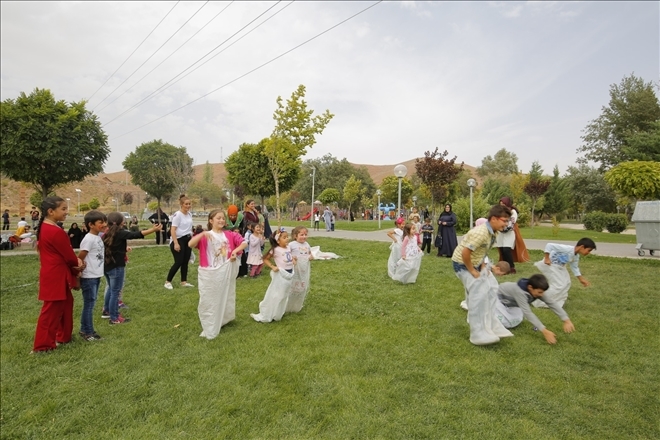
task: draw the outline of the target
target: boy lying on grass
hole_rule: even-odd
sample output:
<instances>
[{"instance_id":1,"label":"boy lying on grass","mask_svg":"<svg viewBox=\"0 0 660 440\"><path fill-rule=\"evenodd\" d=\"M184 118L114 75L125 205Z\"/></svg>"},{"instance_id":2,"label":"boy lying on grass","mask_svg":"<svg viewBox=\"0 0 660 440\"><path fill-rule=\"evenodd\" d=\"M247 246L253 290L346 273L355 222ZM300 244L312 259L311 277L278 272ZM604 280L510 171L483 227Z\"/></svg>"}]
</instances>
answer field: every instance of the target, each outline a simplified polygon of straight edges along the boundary
<instances>
[{"instance_id":1,"label":"boy lying on grass","mask_svg":"<svg viewBox=\"0 0 660 440\"><path fill-rule=\"evenodd\" d=\"M563 330L567 333L572 333L575 329L567 314L561 306L550 298L545 297L544 294L549 287L548 282L545 276L541 274L534 274L528 279L522 278L517 282L508 282L500 284L498 290L499 303L497 309L498 318L506 328L511 328L516 326L521 323L523 317L530 321L534 327L541 331L546 340L550 344L556 344L556 337L554 333L546 328L536 315L531 311L530 304L537 299L544 301L547 305L563 322Z\"/></svg>"}]
</instances>

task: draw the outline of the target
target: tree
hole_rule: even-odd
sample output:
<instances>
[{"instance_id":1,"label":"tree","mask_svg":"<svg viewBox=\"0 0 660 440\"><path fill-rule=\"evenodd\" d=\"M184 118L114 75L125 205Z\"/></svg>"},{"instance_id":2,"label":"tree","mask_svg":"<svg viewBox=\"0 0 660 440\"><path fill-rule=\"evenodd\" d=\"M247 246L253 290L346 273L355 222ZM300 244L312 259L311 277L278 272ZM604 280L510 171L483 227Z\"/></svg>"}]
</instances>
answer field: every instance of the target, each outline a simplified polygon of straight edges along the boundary
<instances>
[{"instance_id":1,"label":"tree","mask_svg":"<svg viewBox=\"0 0 660 440\"><path fill-rule=\"evenodd\" d=\"M551 216L563 213L569 206L569 198L566 181L560 177L558 166L555 166L553 170L553 177L552 177L547 191L544 196L544 212Z\"/></svg>"},{"instance_id":2,"label":"tree","mask_svg":"<svg viewBox=\"0 0 660 440\"><path fill-rule=\"evenodd\" d=\"M532 199L532 213L531 226L533 231L534 221L534 213L537 201L541 197L546 193L551 182L542 176L542 169L538 161L534 161L529 174L529 180L524 189L525 193Z\"/></svg>"},{"instance_id":3,"label":"tree","mask_svg":"<svg viewBox=\"0 0 660 440\"><path fill-rule=\"evenodd\" d=\"M633 161L629 162L623 162L615 166L605 173L604 177L607 183L616 191L620 193L624 196L639 200L656 200L660 199L660 162L642 161Z\"/></svg>"},{"instance_id":4,"label":"tree","mask_svg":"<svg viewBox=\"0 0 660 440\"><path fill-rule=\"evenodd\" d=\"M485 180L481 189L481 194L487 201L491 206L494 205L499 204L499 200L503 197L507 196L511 197L511 189L509 185L502 179L498 179L493 177L490 177Z\"/></svg>"},{"instance_id":5,"label":"tree","mask_svg":"<svg viewBox=\"0 0 660 440\"><path fill-rule=\"evenodd\" d=\"M96 115L85 109L85 101L67 103L62 100L56 102L50 90L37 88L29 96L22 92L16 100L8 99L0 103L0 164L2 172L11 179L32 185L44 198L59 186L67 183L80 181L87 177L101 172L110 152L106 136Z\"/></svg>"},{"instance_id":6,"label":"tree","mask_svg":"<svg viewBox=\"0 0 660 440\"><path fill-rule=\"evenodd\" d=\"M359 199L364 192L361 180L357 179L352 174L344 187L343 193L343 197L344 201L348 204L348 208L349 212L352 212L352 207L353 203Z\"/></svg>"},{"instance_id":7,"label":"tree","mask_svg":"<svg viewBox=\"0 0 660 440\"><path fill-rule=\"evenodd\" d=\"M137 147L135 151L129 154L122 163L123 167L130 173L132 182L157 200L157 207L160 208L161 200L166 196L171 196L172 192L177 189L177 183L174 177L170 172L174 163L181 158L181 149L160 140L154 140L150 142L144 143Z\"/></svg>"},{"instance_id":8,"label":"tree","mask_svg":"<svg viewBox=\"0 0 660 440\"><path fill-rule=\"evenodd\" d=\"M381 198L381 202L391 202L397 205L398 201L398 178L392 174L384 178L380 186L382 193ZM410 181L406 178L401 178L401 202L404 206L413 194L413 187Z\"/></svg>"},{"instance_id":9,"label":"tree","mask_svg":"<svg viewBox=\"0 0 660 440\"><path fill-rule=\"evenodd\" d=\"M268 160L268 165L273 177L275 185L276 207L278 218L278 225L281 224L279 205L280 183L280 177L287 167L295 164L300 165L300 158L306 154L307 148L311 148L316 142L316 135L321 135L327 125L334 115L327 110L321 115L313 116L313 110L308 110L305 98L305 85L299 85L298 89L292 93L291 97L284 106L281 96L277 97L277 108L274 113L273 118L276 122L274 129L269 139L265 142L264 153Z\"/></svg>"},{"instance_id":10,"label":"tree","mask_svg":"<svg viewBox=\"0 0 660 440\"><path fill-rule=\"evenodd\" d=\"M440 202L445 202L449 193L449 187L457 178L463 169L463 162L458 166L455 165L456 155L451 160L447 160L448 152L439 153L437 146L433 152L426 151L424 159L415 159L415 166L416 174L424 184L427 186L431 193L434 200Z\"/></svg>"},{"instance_id":11,"label":"tree","mask_svg":"<svg viewBox=\"0 0 660 440\"><path fill-rule=\"evenodd\" d=\"M477 167L477 175L484 177L494 174L504 175L504 176L518 173L519 171L517 164L517 155L502 148L495 154L494 158L489 155L483 158L481 167Z\"/></svg>"},{"instance_id":12,"label":"tree","mask_svg":"<svg viewBox=\"0 0 660 440\"><path fill-rule=\"evenodd\" d=\"M133 203L134 199L133 194L129 192L125 192L122 197L122 204L127 206L131 206Z\"/></svg>"},{"instance_id":13,"label":"tree","mask_svg":"<svg viewBox=\"0 0 660 440\"><path fill-rule=\"evenodd\" d=\"M657 137L658 123L660 119L660 104L654 90L653 84L631 75L623 78L619 85L614 84L610 86L610 98L609 105L603 107L601 115L590 122L584 130L582 138L583 144L578 148L578 152L584 153L583 163L588 160L600 164L600 170L604 171L620 163L638 158L643 159L660 160L660 155L656 149L654 154L650 155L642 133L655 132Z\"/></svg>"},{"instance_id":14,"label":"tree","mask_svg":"<svg viewBox=\"0 0 660 440\"><path fill-rule=\"evenodd\" d=\"M101 204L97 197L95 197L91 199L88 204L87 204L90 209L94 210L99 208Z\"/></svg>"},{"instance_id":15,"label":"tree","mask_svg":"<svg viewBox=\"0 0 660 440\"><path fill-rule=\"evenodd\" d=\"M632 134L627 140L627 145L622 148L624 155L630 160L651 161L660 162L660 121L656 121L651 124L651 128L647 131L642 131Z\"/></svg>"},{"instance_id":16,"label":"tree","mask_svg":"<svg viewBox=\"0 0 660 440\"><path fill-rule=\"evenodd\" d=\"M169 165L169 171L174 181L176 190L179 195L185 194L188 188L194 181L194 177L193 158L188 155L185 147L178 147L174 156Z\"/></svg>"},{"instance_id":17,"label":"tree","mask_svg":"<svg viewBox=\"0 0 660 440\"><path fill-rule=\"evenodd\" d=\"M584 212L598 211L609 212L615 212L617 204L615 194L600 172L595 168L583 164L576 167L568 167L568 173L565 177L569 191L570 199L572 202L573 211L577 214Z\"/></svg>"},{"instance_id":18,"label":"tree","mask_svg":"<svg viewBox=\"0 0 660 440\"><path fill-rule=\"evenodd\" d=\"M329 205L339 201L341 197L339 190L332 188L327 188L321 192L318 197L319 201L320 201L325 205Z\"/></svg>"}]
</instances>

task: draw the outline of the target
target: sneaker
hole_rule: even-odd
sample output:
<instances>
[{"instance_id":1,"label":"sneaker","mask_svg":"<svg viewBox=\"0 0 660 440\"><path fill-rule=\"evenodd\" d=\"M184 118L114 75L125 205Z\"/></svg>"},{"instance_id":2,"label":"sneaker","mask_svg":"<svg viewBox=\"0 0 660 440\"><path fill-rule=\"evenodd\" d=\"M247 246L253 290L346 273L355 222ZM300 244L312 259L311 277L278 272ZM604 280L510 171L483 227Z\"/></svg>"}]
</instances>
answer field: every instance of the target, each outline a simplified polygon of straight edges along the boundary
<instances>
[{"instance_id":1,"label":"sneaker","mask_svg":"<svg viewBox=\"0 0 660 440\"><path fill-rule=\"evenodd\" d=\"M95 339L94 335L92 334L86 334L82 336L82 339L86 341L94 341Z\"/></svg>"},{"instance_id":2,"label":"sneaker","mask_svg":"<svg viewBox=\"0 0 660 440\"><path fill-rule=\"evenodd\" d=\"M114 320L110 320L109 323L110 325L114 325L126 323L130 322L130 319L128 318L124 318L124 317L120 315L117 320L113 321Z\"/></svg>"},{"instance_id":3,"label":"sneaker","mask_svg":"<svg viewBox=\"0 0 660 440\"><path fill-rule=\"evenodd\" d=\"M183 287L187 287L191 288L195 286L187 282L183 282L181 285Z\"/></svg>"},{"instance_id":4,"label":"sneaker","mask_svg":"<svg viewBox=\"0 0 660 440\"><path fill-rule=\"evenodd\" d=\"M129 306L122 302L121 301L118 305L119 308L128 309L129 309Z\"/></svg>"},{"instance_id":5,"label":"sneaker","mask_svg":"<svg viewBox=\"0 0 660 440\"><path fill-rule=\"evenodd\" d=\"M169 290L172 290L173 288L172 284L170 283L172 282L166 282L164 285L165 288Z\"/></svg>"},{"instance_id":6,"label":"sneaker","mask_svg":"<svg viewBox=\"0 0 660 440\"><path fill-rule=\"evenodd\" d=\"M108 319L110 318L110 314L109 311L105 310L103 310L102 313L101 318L104 319Z\"/></svg>"}]
</instances>

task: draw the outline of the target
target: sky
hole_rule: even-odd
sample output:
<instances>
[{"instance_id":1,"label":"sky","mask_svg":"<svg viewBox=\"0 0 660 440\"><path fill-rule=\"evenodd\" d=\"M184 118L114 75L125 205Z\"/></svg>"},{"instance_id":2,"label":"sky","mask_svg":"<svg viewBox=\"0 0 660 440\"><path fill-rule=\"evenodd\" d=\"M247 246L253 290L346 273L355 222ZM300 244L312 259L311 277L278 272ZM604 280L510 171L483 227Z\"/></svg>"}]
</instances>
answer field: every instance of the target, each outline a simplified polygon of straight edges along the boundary
<instances>
[{"instance_id":1,"label":"sky","mask_svg":"<svg viewBox=\"0 0 660 440\"><path fill-rule=\"evenodd\" d=\"M608 104L610 87L632 74L657 84L660 67L660 2L191 2L1 2L1 100L13 99L36 88L50 89L57 100L72 102L84 100L103 125L111 150L105 172L121 171L124 158L140 144L157 139L186 148L197 164L220 163L243 143L256 143L272 133L277 96L287 99L300 84L305 85L307 105L318 115L329 109L335 116L303 159L319 158L327 154L356 164L395 165L439 148L469 165L479 166L483 158L504 148L517 155L519 168L526 172L538 160L548 175L556 164L562 173L582 155L577 152L584 127Z\"/></svg>"}]
</instances>

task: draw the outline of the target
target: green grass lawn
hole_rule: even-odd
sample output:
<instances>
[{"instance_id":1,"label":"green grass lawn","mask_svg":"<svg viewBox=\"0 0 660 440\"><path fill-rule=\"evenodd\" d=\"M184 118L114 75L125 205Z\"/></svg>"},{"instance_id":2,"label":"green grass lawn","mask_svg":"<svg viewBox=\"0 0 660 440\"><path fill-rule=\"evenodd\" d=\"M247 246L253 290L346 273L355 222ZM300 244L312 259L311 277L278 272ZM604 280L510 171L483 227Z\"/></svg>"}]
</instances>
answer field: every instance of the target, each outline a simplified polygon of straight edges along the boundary
<instances>
[{"instance_id":1,"label":"green grass lawn","mask_svg":"<svg viewBox=\"0 0 660 440\"><path fill-rule=\"evenodd\" d=\"M388 243L319 238L310 243L343 256L337 260L312 262L311 292L302 311L270 324L255 323L248 314L257 311L270 277L237 280L237 317L212 342L199 337L196 289L165 290L162 286L172 258L167 247L137 247L131 252L124 297L132 323L112 327L100 318L101 303L95 308L95 327L105 340L86 343L77 336L82 301L79 291L75 294L75 341L48 354L29 355L41 303L37 300L38 260L31 255L1 257L1 401L0 430L2 438L141 439L161 438L304 439L373 439L514 438L647 439L660 437L658 423L660 387L658 261L587 256L580 267L593 286L584 289L574 278L566 309L578 330L570 336L561 332L561 322L548 310L538 310L538 315L558 336L558 345L551 346L525 321L498 345L479 347L469 344L465 312L458 308L464 292L447 259L425 255L416 285L401 285L387 278ZM532 264L518 264L519 277L532 274ZM193 267L188 279L195 284L197 269ZM541 259L541 252L531 251L533 260ZM499 281L515 281L517 276L506 276Z\"/></svg>"},{"instance_id":2,"label":"green grass lawn","mask_svg":"<svg viewBox=\"0 0 660 440\"><path fill-rule=\"evenodd\" d=\"M535 226L533 229L528 227L519 229L524 239L535 239L553 241L565 241L576 242L580 239L586 237L593 239L597 243L616 243L633 244L637 243L636 239L636 235L626 234L615 234L604 232L596 232L594 231L562 228L555 234L552 227L540 226Z\"/></svg>"}]
</instances>

